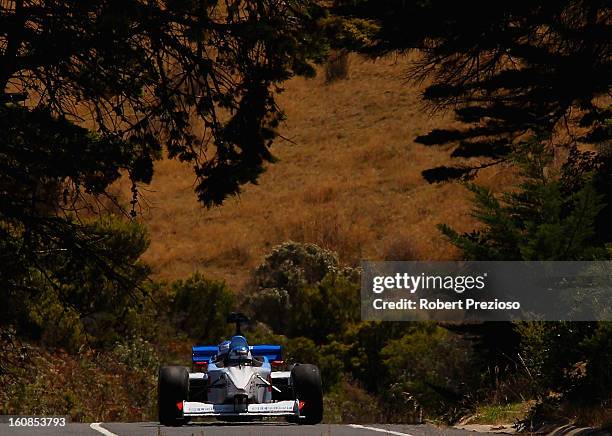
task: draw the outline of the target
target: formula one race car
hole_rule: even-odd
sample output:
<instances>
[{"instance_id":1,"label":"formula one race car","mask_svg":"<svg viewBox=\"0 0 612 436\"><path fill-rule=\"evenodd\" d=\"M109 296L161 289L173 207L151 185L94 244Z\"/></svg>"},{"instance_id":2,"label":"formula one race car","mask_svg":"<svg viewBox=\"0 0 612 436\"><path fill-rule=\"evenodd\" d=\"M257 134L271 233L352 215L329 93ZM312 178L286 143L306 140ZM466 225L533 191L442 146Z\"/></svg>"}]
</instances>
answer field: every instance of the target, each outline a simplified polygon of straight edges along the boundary
<instances>
[{"instance_id":1,"label":"formula one race car","mask_svg":"<svg viewBox=\"0 0 612 436\"><path fill-rule=\"evenodd\" d=\"M192 346L193 370L180 366L164 366L159 370L158 389L159 422L167 426L179 426L188 422L193 417L215 417L220 420L235 421L247 421L264 417L285 417L288 421L303 424L316 424L321 422L323 414L323 401L321 379L319 369L312 364L296 364L283 371L273 370L283 365L280 345L248 345L246 338L241 333L240 324L248 321L243 314L230 314L228 321L236 324L236 333L231 339L216 346Z\"/></svg>"}]
</instances>

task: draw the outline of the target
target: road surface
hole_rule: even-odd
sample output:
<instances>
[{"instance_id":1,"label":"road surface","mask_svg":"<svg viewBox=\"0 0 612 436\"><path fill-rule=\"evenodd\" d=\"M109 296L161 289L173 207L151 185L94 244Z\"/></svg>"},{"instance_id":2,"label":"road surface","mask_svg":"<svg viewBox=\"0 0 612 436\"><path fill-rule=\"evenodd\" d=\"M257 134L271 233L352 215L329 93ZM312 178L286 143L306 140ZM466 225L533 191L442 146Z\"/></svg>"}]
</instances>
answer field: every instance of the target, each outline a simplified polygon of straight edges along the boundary
<instances>
[{"instance_id":1,"label":"road surface","mask_svg":"<svg viewBox=\"0 0 612 436\"><path fill-rule=\"evenodd\" d=\"M322 424L314 426L302 426L293 424L275 423L270 422L242 424L238 423L191 423L185 426L176 428L162 427L153 422L143 422L141 423L68 423L66 427L46 428L21 428L11 427L7 424L0 424L0 436L24 435L65 436L175 436L284 436L383 436L387 435L402 436L471 436L484 434L467 431L430 425L383 425L379 424L355 425L332 425Z\"/></svg>"}]
</instances>

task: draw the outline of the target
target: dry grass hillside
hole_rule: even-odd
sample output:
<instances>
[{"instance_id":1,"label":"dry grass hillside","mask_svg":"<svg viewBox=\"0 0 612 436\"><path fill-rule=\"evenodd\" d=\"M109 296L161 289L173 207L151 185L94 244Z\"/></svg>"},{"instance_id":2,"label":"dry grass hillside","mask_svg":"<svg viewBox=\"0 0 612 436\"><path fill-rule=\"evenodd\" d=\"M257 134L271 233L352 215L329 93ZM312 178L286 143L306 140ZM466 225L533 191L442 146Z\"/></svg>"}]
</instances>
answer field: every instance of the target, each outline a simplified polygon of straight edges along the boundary
<instances>
[{"instance_id":1,"label":"dry grass hillside","mask_svg":"<svg viewBox=\"0 0 612 436\"><path fill-rule=\"evenodd\" d=\"M273 150L280 161L269 168L257 185L246 186L240 198L229 199L221 208L207 210L199 205L193 193L193 177L189 167L175 161L162 161L157 164L154 182L144 193L149 207L143 211L142 218L150 230L152 243L144 259L153 265L156 277L168 279L180 278L200 269L209 277L224 279L237 290L244 285L250 273L272 246L287 240L314 242L337 251L343 261L354 264L363 259L450 259L456 253L442 240L434 225L444 221L460 229L472 227L465 189L457 184L429 185L420 177L421 170L448 162L448 152L413 143L415 136L452 121L449 116L427 114L419 101L419 90L407 84L405 77L407 58L386 58L372 62L355 56L350 58L350 78L327 85L320 73L316 79L296 78L288 82L279 100L288 117L281 133L292 142L278 139ZM505 175L489 173L481 177L487 184L502 184Z\"/></svg>"}]
</instances>

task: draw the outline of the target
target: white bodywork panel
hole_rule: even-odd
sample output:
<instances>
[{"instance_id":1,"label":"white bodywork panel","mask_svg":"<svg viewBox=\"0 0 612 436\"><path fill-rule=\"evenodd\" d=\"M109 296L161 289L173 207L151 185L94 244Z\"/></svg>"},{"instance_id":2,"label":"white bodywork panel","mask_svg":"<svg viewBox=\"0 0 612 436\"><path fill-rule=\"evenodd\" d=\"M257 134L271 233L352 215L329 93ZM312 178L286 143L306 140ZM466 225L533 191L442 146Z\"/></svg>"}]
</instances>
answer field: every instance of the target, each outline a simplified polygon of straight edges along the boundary
<instances>
[{"instance_id":1,"label":"white bodywork panel","mask_svg":"<svg viewBox=\"0 0 612 436\"><path fill-rule=\"evenodd\" d=\"M287 384L290 384L290 371L271 371L270 365L256 366L245 366L218 367L211 365L208 372L197 372L189 373L189 380L198 381L204 381L207 385L207 402L189 401L183 401L183 416L295 416L299 417L299 400L273 401L270 383L274 380L287 379Z\"/></svg>"},{"instance_id":2,"label":"white bodywork panel","mask_svg":"<svg viewBox=\"0 0 612 436\"><path fill-rule=\"evenodd\" d=\"M216 404L184 401L183 406L183 410L184 416L226 416L230 415L235 416L299 416L299 402L296 400L292 401L281 401L273 403L253 404L248 404L246 411L241 408L237 408L235 404Z\"/></svg>"},{"instance_id":3,"label":"white bodywork panel","mask_svg":"<svg viewBox=\"0 0 612 436\"><path fill-rule=\"evenodd\" d=\"M208 378L208 374L200 372L195 372L193 373L189 373L189 380L207 380Z\"/></svg>"},{"instance_id":4,"label":"white bodywork panel","mask_svg":"<svg viewBox=\"0 0 612 436\"><path fill-rule=\"evenodd\" d=\"M272 395L271 390L263 380L267 381L270 374L270 368L262 367L246 366L236 367L217 368L208 371L208 401L214 404L222 404L232 400L237 396L247 396L249 404L256 403L269 403L272 399Z\"/></svg>"},{"instance_id":5,"label":"white bodywork panel","mask_svg":"<svg viewBox=\"0 0 612 436\"><path fill-rule=\"evenodd\" d=\"M274 379L280 379L285 378L290 379L291 372L289 371L274 371L272 372L271 373L271 378Z\"/></svg>"}]
</instances>

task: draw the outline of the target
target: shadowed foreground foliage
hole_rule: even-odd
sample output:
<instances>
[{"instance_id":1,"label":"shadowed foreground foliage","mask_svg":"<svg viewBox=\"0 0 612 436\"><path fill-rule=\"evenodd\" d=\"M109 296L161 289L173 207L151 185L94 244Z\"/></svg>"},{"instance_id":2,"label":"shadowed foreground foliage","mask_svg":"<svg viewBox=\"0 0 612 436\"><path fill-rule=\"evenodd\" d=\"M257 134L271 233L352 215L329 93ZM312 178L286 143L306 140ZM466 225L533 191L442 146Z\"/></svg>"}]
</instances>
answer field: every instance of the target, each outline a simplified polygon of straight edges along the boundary
<instances>
[{"instance_id":1,"label":"shadowed foreground foliage","mask_svg":"<svg viewBox=\"0 0 612 436\"><path fill-rule=\"evenodd\" d=\"M219 205L227 196L237 194L244 183L255 183L265 163L274 161L269 148L276 135L276 127L283 117L274 100L280 84L295 74L312 75L311 61L318 59L323 49L317 42L317 18L322 10L311 1L242 0L190 2L96 0L87 2L18 0L0 3L0 247L0 296L3 301L1 324L13 324L31 336L38 336L37 325L58 321L61 331L67 323L96 343L114 340L100 338L119 310L122 317L139 308L147 294L142 288L149 269L137 261L148 245L137 224L95 222L95 218L114 213L129 215L125 207L109 193L109 186L124 176L132 183L131 216L135 217L139 199L138 184L152 181L154 161L163 155L189 163L195 168L197 198L206 206ZM31 303L46 309L32 314Z\"/></svg>"},{"instance_id":2,"label":"shadowed foreground foliage","mask_svg":"<svg viewBox=\"0 0 612 436\"><path fill-rule=\"evenodd\" d=\"M363 48L373 54L419 49L422 56L410 68L410 77L417 82L430 81L422 95L432 110L453 110L457 120L463 122L465 127L435 129L416 138L417 142L429 145L452 145L451 155L459 162L453 166L441 166L425 170L422 175L430 182L473 177L478 169L506 161L516 145L522 144L531 138L551 137L556 146L572 147L587 143L603 144L611 138L606 122L610 117L610 109L604 96L609 96L612 61L612 30L608 4L604 1L572 0L531 2L523 1L471 2L468 8L461 2L442 0L408 2L397 0L335 0L335 11L340 15L370 20L377 24L378 30L372 37L374 43Z\"/></svg>"},{"instance_id":3,"label":"shadowed foreground foliage","mask_svg":"<svg viewBox=\"0 0 612 436\"><path fill-rule=\"evenodd\" d=\"M460 234L447 225L439 225L441 232L462 251L463 258L471 260L591 260L611 260L612 250L605 227L598 225L607 213L605 199L609 192L601 191L601 179L609 179L610 174L597 167L594 172L587 173L576 171L576 159L569 159L557 173L552 168L552 153L540 143L534 143L513 158L520 170L520 183L515 191L502 194L500 198L487 189L472 184L467 186L473 193L474 215L482 226L472 232ZM612 379L605 361L612 351L610 321L588 322L535 322L497 323L497 330L507 333L506 340L496 346L503 356L520 363L507 376L525 371L523 378L530 380L530 394L538 402L521 424L522 428L532 431L547 422L561 422L570 418L582 423L596 422L609 425L612 414ZM485 336L492 332L489 325L459 327L464 331L476 332ZM602 310L609 310L604 301Z\"/></svg>"}]
</instances>

